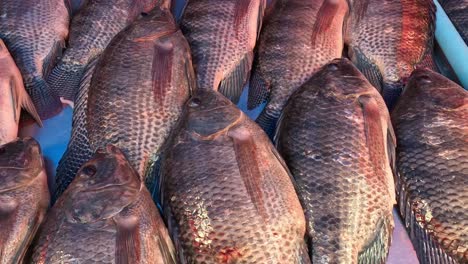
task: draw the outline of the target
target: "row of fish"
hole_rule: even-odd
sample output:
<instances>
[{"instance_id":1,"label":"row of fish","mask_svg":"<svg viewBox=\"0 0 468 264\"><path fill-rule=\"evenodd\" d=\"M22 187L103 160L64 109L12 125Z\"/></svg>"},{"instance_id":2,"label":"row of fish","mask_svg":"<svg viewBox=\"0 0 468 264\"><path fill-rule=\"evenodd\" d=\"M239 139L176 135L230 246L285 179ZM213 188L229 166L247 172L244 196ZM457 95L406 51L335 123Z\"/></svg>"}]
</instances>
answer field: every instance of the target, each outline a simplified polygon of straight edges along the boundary
<instances>
[{"instance_id":1,"label":"row of fish","mask_svg":"<svg viewBox=\"0 0 468 264\"><path fill-rule=\"evenodd\" d=\"M140 1L119 1L111 7L124 13L114 17L103 17L102 12L111 5L102 1L86 1L73 19L71 31L76 30L77 44L87 38L100 45L82 44L81 51L73 54L72 41L56 68L51 71L48 90L58 94L65 89L64 99L75 100L72 138L57 171L56 186L53 199L57 200L36 238L31 255L32 262L45 263L79 262L132 263L329 263L383 263L387 255L393 227L391 212L395 199L394 176L401 209L422 262L466 263L466 219L464 207L466 179L466 91L431 71L415 71L394 113L395 137L386 105L378 92L348 60L330 60L341 56L343 43L347 41L341 32L362 27L372 33L356 35L348 51L353 61L375 85L391 91L389 99L401 85L375 66L388 70L405 69L403 61L412 57L372 53L395 51L372 43L381 41L396 29L390 25L367 28L380 13L370 2L356 8L364 13L352 27L344 22L349 10L348 4L340 1L278 1L276 9L267 9L265 1L225 1L217 5L207 0L188 1L179 30L165 2L154 10ZM264 102L271 90L269 105L279 105L273 118L259 118L270 135L276 130L275 142L279 153L262 130L216 89L236 103L253 61L251 107ZM414 26L404 26L431 39L433 7L419 3L428 10ZM22 226L30 235L23 237L11 256L20 261L36 228ZM163 213L169 232L164 227L143 181L153 195L159 194ZM423 55L428 42L403 46L399 52ZM6 193L12 188L5 188L5 211L12 212L20 199ZM254 60L253 49L263 21L263 12L267 15L258 46L258 55ZM304 36L312 9L317 21L309 24L313 36ZM437 184L427 184L426 173L430 169ZM303 51L282 47L285 43L308 48ZM441 175L448 175L441 192L438 188ZM384 37L370 34L383 28L388 29ZM290 42L281 41L280 32L289 34ZM10 144L36 145L28 139ZM410 64L401 76L408 77L414 64ZM35 227L46 212L43 205L36 222ZM378 84L371 77L377 72L382 76ZM2 170L22 167L1 164ZM436 128L449 130L444 138ZM275 104L275 90L283 95ZM24 219L14 214L11 223ZM418 136L413 133L413 127L422 130ZM5 145L0 152L12 153ZM361 35L371 38L359 43ZM21 154L20 162L30 161ZM33 113L35 108L22 104ZM170 232L175 246L167 237ZM424 89L437 90L428 94Z\"/></svg>"}]
</instances>

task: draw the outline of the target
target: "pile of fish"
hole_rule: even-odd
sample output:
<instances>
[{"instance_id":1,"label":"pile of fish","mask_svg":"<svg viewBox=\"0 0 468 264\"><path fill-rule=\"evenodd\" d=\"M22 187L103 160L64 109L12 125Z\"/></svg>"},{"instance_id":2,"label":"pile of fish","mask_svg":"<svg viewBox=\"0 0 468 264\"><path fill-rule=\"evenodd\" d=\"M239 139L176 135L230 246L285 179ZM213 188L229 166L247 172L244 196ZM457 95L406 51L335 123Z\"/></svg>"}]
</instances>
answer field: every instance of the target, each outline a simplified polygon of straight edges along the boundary
<instances>
[{"instance_id":1,"label":"pile of fish","mask_svg":"<svg viewBox=\"0 0 468 264\"><path fill-rule=\"evenodd\" d=\"M429 0L275 0L187 0L180 17L173 17L170 0L80 0L4 0L0 2L0 162L0 263L386 263L394 226L392 211L396 203L421 263L468 264L468 92L435 70L432 57L435 23L435 5ZM17 138L20 120L28 121L27 114L20 117L21 107L39 124L61 111L64 103L73 106L72 137L57 169L55 180L48 179L39 144L32 138ZM255 122L236 106L247 85L247 109L263 109ZM455 24L463 28L468 8L466 4L457 6Z\"/></svg>"}]
</instances>

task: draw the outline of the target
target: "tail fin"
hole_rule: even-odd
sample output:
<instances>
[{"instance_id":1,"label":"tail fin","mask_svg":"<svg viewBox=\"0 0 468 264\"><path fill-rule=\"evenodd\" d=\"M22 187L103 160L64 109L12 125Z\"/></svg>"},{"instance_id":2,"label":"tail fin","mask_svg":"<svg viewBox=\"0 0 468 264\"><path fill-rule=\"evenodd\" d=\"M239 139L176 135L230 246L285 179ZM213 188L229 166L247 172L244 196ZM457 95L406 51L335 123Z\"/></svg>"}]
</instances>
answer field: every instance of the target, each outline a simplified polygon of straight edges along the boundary
<instances>
[{"instance_id":1,"label":"tail fin","mask_svg":"<svg viewBox=\"0 0 468 264\"><path fill-rule=\"evenodd\" d=\"M273 138L275 134L277 123L280 115L271 112L266 108L265 108L256 120L256 123L263 129L270 139L274 139Z\"/></svg>"},{"instance_id":2,"label":"tail fin","mask_svg":"<svg viewBox=\"0 0 468 264\"><path fill-rule=\"evenodd\" d=\"M46 82L50 85L50 89L59 97L62 97L68 100L73 100L80 83L82 77L85 69L86 68L82 66L70 67L62 63L60 63L54 68L48 77Z\"/></svg>"},{"instance_id":3,"label":"tail fin","mask_svg":"<svg viewBox=\"0 0 468 264\"><path fill-rule=\"evenodd\" d=\"M25 86L31 88L27 89L36 108L39 115L42 120L50 118L59 113L62 109L62 104L59 97L52 91L48 85L45 80L40 77L35 77L30 85Z\"/></svg>"}]
</instances>

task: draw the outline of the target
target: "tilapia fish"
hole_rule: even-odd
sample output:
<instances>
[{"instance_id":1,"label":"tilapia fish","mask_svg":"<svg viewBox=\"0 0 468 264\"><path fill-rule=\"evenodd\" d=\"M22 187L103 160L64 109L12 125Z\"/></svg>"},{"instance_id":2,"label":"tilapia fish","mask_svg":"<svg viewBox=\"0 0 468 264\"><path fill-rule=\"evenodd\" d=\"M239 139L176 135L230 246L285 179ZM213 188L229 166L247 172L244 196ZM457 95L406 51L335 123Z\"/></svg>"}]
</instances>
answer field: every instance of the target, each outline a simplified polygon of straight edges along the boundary
<instances>
[{"instance_id":1,"label":"tilapia fish","mask_svg":"<svg viewBox=\"0 0 468 264\"><path fill-rule=\"evenodd\" d=\"M62 193L73 178L77 170L89 157L88 155L106 144L111 143L123 150L131 163L142 177L150 170L146 168L154 162L162 145L179 117L184 104L195 84L188 43L178 29L169 11L157 8L117 35L100 58L92 76L88 94L79 93L79 111L74 112L72 139L57 171L55 198ZM149 177L148 184L152 183L153 178Z\"/></svg>"},{"instance_id":2,"label":"tilapia fish","mask_svg":"<svg viewBox=\"0 0 468 264\"><path fill-rule=\"evenodd\" d=\"M164 215L178 252L180 263L310 263L304 239L305 231L304 215L286 167L271 142L261 129L219 92L200 89L186 105L185 114L164 157L162 165L162 200Z\"/></svg>"},{"instance_id":3,"label":"tilapia fish","mask_svg":"<svg viewBox=\"0 0 468 264\"><path fill-rule=\"evenodd\" d=\"M381 1L361 0L352 0L352 13L347 25L345 42L348 46L348 55L355 64L368 79L382 94L388 106L392 108L401 92L405 82L415 67L423 58L426 52L432 51L435 23L435 6L432 0L385 0Z\"/></svg>"},{"instance_id":4,"label":"tilapia fish","mask_svg":"<svg viewBox=\"0 0 468 264\"><path fill-rule=\"evenodd\" d=\"M234 102L238 102L241 92L249 77L253 59L253 51L261 26L266 0L188 0L180 24L183 32L190 44L199 88L217 90Z\"/></svg>"},{"instance_id":5,"label":"tilapia fish","mask_svg":"<svg viewBox=\"0 0 468 264\"><path fill-rule=\"evenodd\" d=\"M114 146L108 146L104 149L99 149L92 159L83 165L74 181L53 207L47 217L35 243L31 263L44 263L51 264L58 263L159 263L164 264L175 263L175 254L173 245L168 232L148 191L121 151Z\"/></svg>"},{"instance_id":6,"label":"tilapia fish","mask_svg":"<svg viewBox=\"0 0 468 264\"><path fill-rule=\"evenodd\" d=\"M468 0L441 0L439 1L450 19L455 26L458 31L465 42L468 46Z\"/></svg>"},{"instance_id":7,"label":"tilapia fish","mask_svg":"<svg viewBox=\"0 0 468 264\"><path fill-rule=\"evenodd\" d=\"M0 225L1 229L0 236L0 263L5 264L23 263L23 259L28 248L39 226L45 217L50 198L47 183L47 178L39 144L33 138L25 138L16 140L0 146Z\"/></svg>"},{"instance_id":8,"label":"tilapia fish","mask_svg":"<svg viewBox=\"0 0 468 264\"><path fill-rule=\"evenodd\" d=\"M397 187L400 211L405 221L419 259L422 264L431 263L468 263L468 103L468 92L453 82L440 75L429 70L416 70L412 75L401 97L391 115L398 141L397 154L397 166L398 170Z\"/></svg>"},{"instance_id":9,"label":"tilapia fish","mask_svg":"<svg viewBox=\"0 0 468 264\"><path fill-rule=\"evenodd\" d=\"M343 48L343 22L348 9L347 0L283 0L276 3L276 9L270 17L261 33L258 48L258 56L254 64L254 68L250 82L249 99L249 108L253 108L265 101L271 91L269 101L257 121L269 136L273 135L280 114L290 95L302 84L313 75L316 70L333 59L341 57Z\"/></svg>"},{"instance_id":10,"label":"tilapia fish","mask_svg":"<svg viewBox=\"0 0 468 264\"><path fill-rule=\"evenodd\" d=\"M139 17L141 13L147 13L155 7L160 4L162 0L119 0L115 1L103 0L94 0L86 2L77 15L73 17L71 24L70 37L68 42L68 46L61 59L50 75L47 80L54 92L69 100L73 100L77 89L89 63L101 54L115 35L116 35Z\"/></svg>"},{"instance_id":11,"label":"tilapia fish","mask_svg":"<svg viewBox=\"0 0 468 264\"><path fill-rule=\"evenodd\" d=\"M378 92L353 65L350 61L337 59L323 67L315 75L293 94L283 112L276 136L277 147L289 167L297 185L298 194L304 208L307 222L309 249L313 263L384 263L388 253L393 227L392 209L395 202L395 193L392 166L395 150L395 141L389 115L383 100Z\"/></svg>"},{"instance_id":12,"label":"tilapia fish","mask_svg":"<svg viewBox=\"0 0 468 264\"><path fill-rule=\"evenodd\" d=\"M0 145L7 143L16 139L18 132L19 116L20 118L21 106L25 109L37 120L38 124L42 125L41 121L31 100L25 89L21 75L4 42L0 38Z\"/></svg>"},{"instance_id":13,"label":"tilapia fish","mask_svg":"<svg viewBox=\"0 0 468 264\"><path fill-rule=\"evenodd\" d=\"M41 118L44 119L48 118L59 112L62 106L60 99L50 88L45 80L55 63L56 59L60 54L65 45L65 40L68 35L69 15L65 0L2 0L0 3L0 37L9 49L18 67L22 74L26 88L34 103Z\"/></svg>"}]
</instances>

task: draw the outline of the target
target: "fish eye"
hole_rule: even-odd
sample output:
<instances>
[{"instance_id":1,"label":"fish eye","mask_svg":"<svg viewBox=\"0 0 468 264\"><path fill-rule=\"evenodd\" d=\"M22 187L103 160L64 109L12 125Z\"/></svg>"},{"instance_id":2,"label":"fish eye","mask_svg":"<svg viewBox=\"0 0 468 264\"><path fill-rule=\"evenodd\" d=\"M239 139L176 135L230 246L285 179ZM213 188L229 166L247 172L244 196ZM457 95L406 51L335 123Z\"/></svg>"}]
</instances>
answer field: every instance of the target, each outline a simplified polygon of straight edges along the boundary
<instances>
[{"instance_id":1,"label":"fish eye","mask_svg":"<svg viewBox=\"0 0 468 264\"><path fill-rule=\"evenodd\" d=\"M148 13L144 12L141 12L141 16L145 17L148 16Z\"/></svg>"},{"instance_id":2,"label":"fish eye","mask_svg":"<svg viewBox=\"0 0 468 264\"><path fill-rule=\"evenodd\" d=\"M1 147L0 150L0 155L5 153L6 151L7 150L3 147Z\"/></svg>"},{"instance_id":3,"label":"fish eye","mask_svg":"<svg viewBox=\"0 0 468 264\"><path fill-rule=\"evenodd\" d=\"M432 81L428 75L422 75L417 79L421 82L424 83L431 83Z\"/></svg>"},{"instance_id":4,"label":"fish eye","mask_svg":"<svg viewBox=\"0 0 468 264\"><path fill-rule=\"evenodd\" d=\"M328 69L332 70L333 71L339 70L338 69L338 65L335 63L331 63L328 65Z\"/></svg>"},{"instance_id":5,"label":"fish eye","mask_svg":"<svg viewBox=\"0 0 468 264\"><path fill-rule=\"evenodd\" d=\"M200 106L201 102L202 101L198 98L196 97L194 98L190 101L189 106L193 108Z\"/></svg>"},{"instance_id":6,"label":"fish eye","mask_svg":"<svg viewBox=\"0 0 468 264\"><path fill-rule=\"evenodd\" d=\"M91 177L95 175L97 171L96 167L93 165L89 165L85 167L84 167L82 171L83 174L89 177Z\"/></svg>"}]
</instances>

